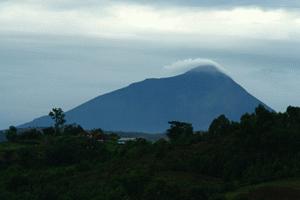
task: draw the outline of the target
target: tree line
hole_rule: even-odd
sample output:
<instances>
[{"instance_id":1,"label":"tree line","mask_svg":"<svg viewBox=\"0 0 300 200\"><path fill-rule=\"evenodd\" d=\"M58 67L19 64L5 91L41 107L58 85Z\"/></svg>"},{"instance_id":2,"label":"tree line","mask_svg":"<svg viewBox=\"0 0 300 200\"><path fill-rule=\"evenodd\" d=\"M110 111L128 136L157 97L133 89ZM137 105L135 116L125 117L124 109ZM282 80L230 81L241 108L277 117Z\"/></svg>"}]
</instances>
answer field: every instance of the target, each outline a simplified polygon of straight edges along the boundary
<instances>
[{"instance_id":1,"label":"tree line","mask_svg":"<svg viewBox=\"0 0 300 200\"><path fill-rule=\"evenodd\" d=\"M80 126L69 126L62 123L41 130L29 130L17 135L14 139L0 145L0 199L87 199L112 200L116 199L135 200L145 199L168 200L225 200L227 192L233 191L245 185L262 183L269 181L300 177L300 108L290 106L283 114L271 111L262 106L258 106L253 113L245 113L238 122L229 120L226 116L222 115L213 120L207 131L195 131L191 123L174 121L169 122L170 126L166 131L167 139L163 138L155 142L139 139L135 141L130 141L123 145L119 145L113 136L107 136L99 130L86 134ZM7 135L13 135L17 130L11 127ZM99 138L108 137L107 142L99 142ZM243 196L235 199L251 199L251 197ZM54 120L54 122L63 122L63 120Z\"/></svg>"}]
</instances>

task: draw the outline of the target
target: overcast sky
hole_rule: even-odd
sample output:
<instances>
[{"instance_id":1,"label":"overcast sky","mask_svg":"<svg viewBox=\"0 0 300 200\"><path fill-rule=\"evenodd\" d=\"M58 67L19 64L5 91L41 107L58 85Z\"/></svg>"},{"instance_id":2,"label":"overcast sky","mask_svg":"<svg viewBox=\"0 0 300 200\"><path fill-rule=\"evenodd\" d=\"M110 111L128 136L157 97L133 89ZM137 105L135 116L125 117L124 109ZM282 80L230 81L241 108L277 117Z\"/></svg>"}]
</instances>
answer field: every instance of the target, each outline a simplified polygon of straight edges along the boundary
<instances>
[{"instance_id":1,"label":"overcast sky","mask_svg":"<svg viewBox=\"0 0 300 200\"><path fill-rule=\"evenodd\" d=\"M147 78L169 76L181 73L189 67L206 62L218 63L230 76L255 96L277 111L284 111L288 105L300 106L300 0L276 0L212 0L208 1L196 0L181 1L177 0L159 1L133 0L129 1L119 0L110 1L104 0L1 0L0 8L0 129L26 122L45 114L55 105L68 110L96 96Z\"/></svg>"}]
</instances>

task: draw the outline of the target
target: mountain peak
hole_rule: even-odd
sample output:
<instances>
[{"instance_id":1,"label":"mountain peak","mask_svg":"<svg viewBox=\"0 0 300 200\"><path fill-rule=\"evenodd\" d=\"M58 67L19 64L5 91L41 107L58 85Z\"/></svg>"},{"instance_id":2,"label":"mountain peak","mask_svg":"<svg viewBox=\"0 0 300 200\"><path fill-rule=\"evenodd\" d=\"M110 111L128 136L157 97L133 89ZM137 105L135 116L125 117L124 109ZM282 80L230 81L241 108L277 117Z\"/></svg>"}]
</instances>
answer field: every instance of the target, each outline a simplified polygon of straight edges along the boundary
<instances>
[{"instance_id":1,"label":"mountain peak","mask_svg":"<svg viewBox=\"0 0 300 200\"><path fill-rule=\"evenodd\" d=\"M185 73L204 73L202 72L207 73L220 73L224 74L223 70L219 67L215 65L211 64L207 64L205 65L201 65L191 69Z\"/></svg>"}]
</instances>

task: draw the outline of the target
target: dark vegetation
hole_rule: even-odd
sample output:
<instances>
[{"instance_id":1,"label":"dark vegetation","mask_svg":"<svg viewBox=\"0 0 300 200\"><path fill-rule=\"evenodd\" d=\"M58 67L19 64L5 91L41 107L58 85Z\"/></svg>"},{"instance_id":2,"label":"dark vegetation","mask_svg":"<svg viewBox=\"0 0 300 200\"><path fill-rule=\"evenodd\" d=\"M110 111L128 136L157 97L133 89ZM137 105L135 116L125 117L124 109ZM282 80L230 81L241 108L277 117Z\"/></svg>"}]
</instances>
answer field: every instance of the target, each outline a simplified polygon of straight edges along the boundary
<instances>
[{"instance_id":1,"label":"dark vegetation","mask_svg":"<svg viewBox=\"0 0 300 200\"><path fill-rule=\"evenodd\" d=\"M51 200L59 199L64 200L74 199L117 200L218 200L226 199L245 200L253 200L300 199L300 184L293 184L292 188L289 184L265 185L258 187L259 184L281 180L297 180L300 175L300 108L288 107L286 113L274 113L259 105L253 114L246 114L242 116L240 122L232 122L223 115L214 120L207 132L195 132L191 124L173 121L167 131L168 139L161 139L155 142L139 139L135 141L130 141L123 145L118 144L118 136L114 134L106 134L100 129L87 132L79 126L73 125L64 126L61 125L41 130L28 130L19 135L13 126L6 132L8 141L0 144L0 200L22 199ZM249 185L257 186L246 190Z\"/></svg>"}]
</instances>

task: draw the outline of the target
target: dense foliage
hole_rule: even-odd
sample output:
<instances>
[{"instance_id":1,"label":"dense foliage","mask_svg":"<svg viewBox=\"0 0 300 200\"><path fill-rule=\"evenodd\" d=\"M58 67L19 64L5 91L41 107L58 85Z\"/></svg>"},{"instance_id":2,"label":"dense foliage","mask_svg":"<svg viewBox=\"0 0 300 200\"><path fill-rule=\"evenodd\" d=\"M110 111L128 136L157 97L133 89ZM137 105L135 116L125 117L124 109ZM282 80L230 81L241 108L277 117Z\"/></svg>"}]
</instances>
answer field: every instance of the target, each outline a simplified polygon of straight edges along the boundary
<instances>
[{"instance_id":1,"label":"dense foliage","mask_svg":"<svg viewBox=\"0 0 300 200\"><path fill-rule=\"evenodd\" d=\"M7 132L9 141L0 145L0 200L27 199L60 199L64 200L72 199L117 200L121 199L134 200L209 200L225 199L225 193L235 190L244 185L300 176L300 108L288 107L286 113L274 113L259 105L253 114L246 114L242 116L240 122L232 122L222 115L213 121L207 132L194 132L191 124L180 122L170 122L171 127L167 131L170 140L161 139L155 142L150 142L144 139L130 141L123 145L117 143L118 137L114 134L106 135L100 129L89 132L84 131L80 126L66 126L63 133L58 133L52 128L41 130L27 130L21 134L15 135L16 130L12 127ZM237 199L252 199L250 195L237 197Z\"/></svg>"}]
</instances>

